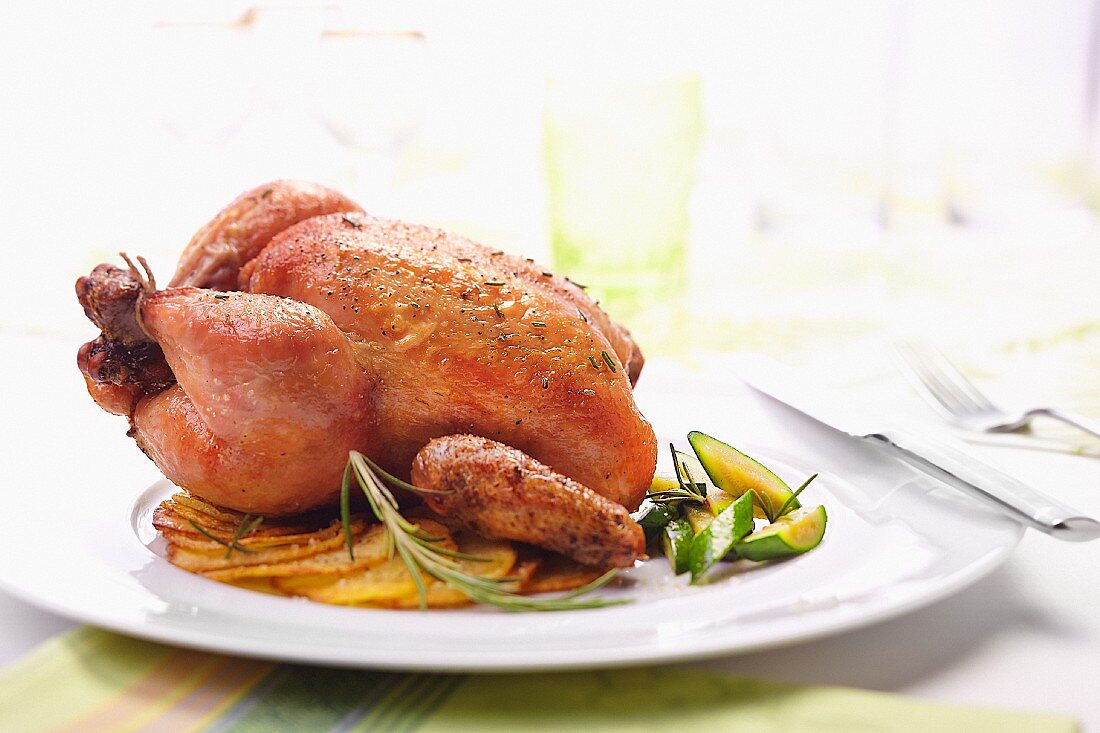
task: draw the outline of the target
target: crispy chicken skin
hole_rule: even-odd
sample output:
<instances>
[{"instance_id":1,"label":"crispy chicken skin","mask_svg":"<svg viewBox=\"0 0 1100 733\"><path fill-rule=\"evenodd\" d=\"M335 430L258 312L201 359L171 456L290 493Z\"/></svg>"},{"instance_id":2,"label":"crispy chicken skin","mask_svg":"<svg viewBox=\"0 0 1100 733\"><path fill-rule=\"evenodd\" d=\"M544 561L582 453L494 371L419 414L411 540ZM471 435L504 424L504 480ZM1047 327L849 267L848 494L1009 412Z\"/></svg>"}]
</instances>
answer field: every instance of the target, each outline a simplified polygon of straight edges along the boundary
<instances>
[{"instance_id":1,"label":"crispy chicken skin","mask_svg":"<svg viewBox=\"0 0 1100 733\"><path fill-rule=\"evenodd\" d=\"M327 313L357 348L361 363L379 384L375 405L377 420L384 433L376 460L390 471L406 477L413 457L431 438L458 433L476 433L514 447L630 509L638 505L653 474L656 450L653 430L637 409L624 365L637 349L624 330L612 324L579 288L531 263L438 230L360 215L335 215L310 219L277 236L253 263L247 290L283 295L312 305Z\"/></svg>"},{"instance_id":2,"label":"crispy chicken skin","mask_svg":"<svg viewBox=\"0 0 1100 733\"><path fill-rule=\"evenodd\" d=\"M332 503L349 450L360 450L400 477L408 477L414 456L432 439L460 433L492 439L530 471L561 474L538 484L578 516L587 510L606 533L618 563L631 554L630 524L616 524L608 501L634 509L648 487L657 456L653 430L634 404L632 386L644 362L632 339L577 286L533 263L435 229L367 216L342 195L312 184L282 180L244 193L197 234L185 250L171 288L158 291L137 272L102 266L78 284L78 296L103 335L83 347L77 359L94 398L106 409L130 417L131 434L171 481L219 505L254 513L282 515ZM485 463L478 485L493 485L484 473L504 459ZM525 481L518 496L536 496ZM515 509L504 502L496 520ZM549 536L542 523L530 531Z\"/></svg>"},{"instance_id":3,"label":"crispy chicken skin","mask_svg":"<svg viewBox=\"0 0 1100 733\"><path fill-rule=\"evenodd\" d=\"M311 509L335 500L349 449L375 452L377 429L371 418L372 382L361 369L348 339L323 313L303 303L272 296L239 293L223 294L196 288L177 288L154 293L141 304L144 326L160 346L179 384L139 402L132 418L133 434L140 446L174 482L217 504L252 513L285 514Z\"/></svg>"},{"instance_id":4,"label":"crispy chicken skin","mask_svg":"<svg viewBox=\"0 0 1100 733\"><path fill-rule=\"evenodd\" d=\"M359 212L360 207L336 191L308 182L291 180L280 180L254 188L240 196L195 234L183 253L170 286L191 286L222 290L236 290L238 273L242 266L254 258L275 235L296 223L315 216L337 212Z\"/></svg>"},{"instance_id":5,"label":"crispy chicken skin","mask_svg":"<svg viewBox=\"0 0 1100 733\"><path fill-rule=\"evenodd\" d=\"M644 533L623 506L560 474L516 449L488 439L471 435L452 435L432 440L417 453L412 466L412 483L423 488L447 491L452 493L425 496L425 502L435 512L450 518L484 537L523 541L556 551L581 563L601 567L630 567L645 551Z\"/></svg>"}]
</instances>

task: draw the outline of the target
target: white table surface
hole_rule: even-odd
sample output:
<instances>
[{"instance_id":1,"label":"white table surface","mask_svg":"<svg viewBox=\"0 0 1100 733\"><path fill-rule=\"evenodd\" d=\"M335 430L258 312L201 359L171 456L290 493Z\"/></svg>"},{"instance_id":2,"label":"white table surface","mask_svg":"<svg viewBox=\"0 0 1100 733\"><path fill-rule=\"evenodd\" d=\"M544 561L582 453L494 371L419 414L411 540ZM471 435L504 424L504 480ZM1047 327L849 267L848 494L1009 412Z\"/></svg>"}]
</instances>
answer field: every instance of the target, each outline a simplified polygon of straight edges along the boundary
<instances>
[{"instance_id":1,"label":"white table surface","mask_svg":"<svg viewBox=\"0 0 1100 733\"><path fill-rule=\"evenodd\" d=\"M1009 561L977 584L931 607L860 630L784 649L701 662L695 666L791 682L854 686L952 703L1057 712L1077 716L1085 730L1100 730L1100 696L1095 687L1100 665L1100 542L1069 544L1029 531ZM103 460L134 459L119 426L88 402L87 408L69 406L51 413L45 396L41 413L30 416L30 428L15 429L14 415L5 415L6 462L17 480L2 490L20 490L35 473L25 457L38 452L53 431L79 430L110 453ZM1028 450L985 447L974 451L1007 471L1094 515L1100 515L1100 459ZM5 383L32 363L36 379L53 386L55 394L71 400L82 388L71 360L75 346L59 339L5 339L6 352L17 347L24 357L0 368ZM6 665L75 624L0 592L0 665ZM19 552L27 549L4 547L0 537L0 552ZM154 477L151 466L137 467ZM65 416L66 424L48 419Z\"/></svg>"}]
</instances>

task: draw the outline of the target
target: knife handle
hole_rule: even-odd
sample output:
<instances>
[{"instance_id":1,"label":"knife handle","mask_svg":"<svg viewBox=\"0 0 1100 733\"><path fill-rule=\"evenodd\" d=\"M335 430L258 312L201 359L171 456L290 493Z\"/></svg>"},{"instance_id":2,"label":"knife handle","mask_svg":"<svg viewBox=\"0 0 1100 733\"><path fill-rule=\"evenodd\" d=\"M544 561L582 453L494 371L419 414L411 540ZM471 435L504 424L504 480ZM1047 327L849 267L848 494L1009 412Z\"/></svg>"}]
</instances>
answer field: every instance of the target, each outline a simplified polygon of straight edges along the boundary
<instances>
[{"instance_id":1,"label":"knife handle","mask_svg":"<svg viewBox=\"0 0 1100 733\"><path fill-rule=\"evenodd\" d=\"M1100 522L1046 495L976 459L960 450L944 443L908 433L893 432L867 436L888 446L907 463L932 476L951 485L961 488L990 502L1016 520L1062 540L1071 541L1087 541L1100 537Z\"/></svg>"}]
</instances>

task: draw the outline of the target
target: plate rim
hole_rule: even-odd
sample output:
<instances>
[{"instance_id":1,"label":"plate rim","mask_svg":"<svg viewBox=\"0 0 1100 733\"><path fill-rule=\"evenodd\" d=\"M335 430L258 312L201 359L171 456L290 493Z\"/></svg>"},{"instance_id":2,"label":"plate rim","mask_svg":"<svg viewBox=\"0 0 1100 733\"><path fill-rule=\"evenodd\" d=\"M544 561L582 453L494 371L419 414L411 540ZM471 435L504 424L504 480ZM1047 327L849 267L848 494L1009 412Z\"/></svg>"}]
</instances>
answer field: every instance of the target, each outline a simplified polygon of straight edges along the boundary
<instances>
[{"instance_id":1,"label":"plate rim","mask_svg":"<svg viewBox=\"0 0 1100 733\"><path fill-rule=\"evenodd\" d=\"M1020 524L1005 525L1004 541L988 549L983 555L939 579L936 584L870 608L857 615L844 615L808 626L805 631L773 635L756 633L750 642L737 641L735 635L725 634L704 643L709 634L697 632L685 635L677 645L666 646L652 640L640 644L587 647L572 644L553 651L541 650L524 658L521 645L520 651L495 649L481 655L464 647L462 660L456 660L453 653L440 659L425 649L402 651L383 649L377 653L362 645L350 645L345 653L327 644L311 648L309 640L281 640L277 645L252 637L235 637L186 624L152 625L139 619L120 618L80 606L76 599L68 602L47 597L9 581L5 574L0 574L0 589L33 605L66 618L141 639L191 649L280 662L323 664L346 668L369 668L396 671L424 671L481 673L504 672L528 672L620 667L681 662L749 653L790 646L879 624L934 604L957 593L984 578L1006 561L1021 541L1025 528ZM138 499L160 486L173 486L162 478L139 492L131 505L136 512ZM149 549L158 562L168 564L165 559ZM132 533L128 539L143 545Z\"/></svg>"}]
</instances>

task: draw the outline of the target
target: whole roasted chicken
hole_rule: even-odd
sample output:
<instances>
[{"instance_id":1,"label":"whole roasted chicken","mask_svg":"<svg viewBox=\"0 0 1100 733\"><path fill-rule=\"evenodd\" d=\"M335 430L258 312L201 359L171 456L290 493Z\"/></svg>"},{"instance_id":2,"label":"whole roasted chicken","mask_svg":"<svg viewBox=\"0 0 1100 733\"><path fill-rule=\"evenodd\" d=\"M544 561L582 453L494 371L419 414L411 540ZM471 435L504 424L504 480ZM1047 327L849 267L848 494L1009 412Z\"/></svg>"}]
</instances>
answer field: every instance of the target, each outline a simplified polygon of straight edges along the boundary
<instances>
[{"instance_id":1,"label":"whole roasted chicken","mask_svg":"<svg viewBox=\"0 0 1100 733\"><path fill-rule=\"evenodd\" d=\"M452 492L427 502L437 512L486 536L531 542L590 564L628 565L645 551L642 533L626 511L638 505L653 475L656 452L654 432L635 405L631 389L644 361L634 342L578 286L535 263L436 229L375 218L335 191L304 182L278 181L247 191L201 229L187 246L168 289L158 289L149 267L100 265L77 282L78 298L102 335L81 347L77 360L92 396L105 410L128 417L131 436L172 482L211 502L244 512L288 515L334 503L350 449L360 451L397 476Z\"/></svg>"}]
</instances>

